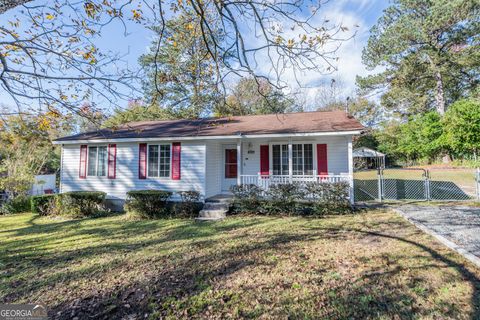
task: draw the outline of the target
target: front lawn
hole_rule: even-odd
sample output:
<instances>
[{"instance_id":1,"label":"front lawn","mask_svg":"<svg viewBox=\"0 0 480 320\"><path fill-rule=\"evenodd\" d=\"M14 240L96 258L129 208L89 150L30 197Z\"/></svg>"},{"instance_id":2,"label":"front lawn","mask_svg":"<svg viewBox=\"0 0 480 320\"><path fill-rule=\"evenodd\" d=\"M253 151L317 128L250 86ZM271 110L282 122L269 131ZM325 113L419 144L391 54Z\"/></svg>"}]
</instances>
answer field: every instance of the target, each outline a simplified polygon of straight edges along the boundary
<instances>
[{"instance_id":1,"label":"front lawn","mask_svg":"<svg viewBox=\"0 0 480 320\"><path fill-rule=\"evenodd\" d=\"M478 319L480 315L480 272L463 258L426 235L392 212L372 211L367 213L321 219L260 217L230 217L223 222L198 224L190 220L126 221L123 216L76 220L54 220L29 214L0 217L0 303L40 302L47 305L51 318L113 319L129 316L133 318L271 318L384 319L443 318Z\"/></svg>"}]
</instances>

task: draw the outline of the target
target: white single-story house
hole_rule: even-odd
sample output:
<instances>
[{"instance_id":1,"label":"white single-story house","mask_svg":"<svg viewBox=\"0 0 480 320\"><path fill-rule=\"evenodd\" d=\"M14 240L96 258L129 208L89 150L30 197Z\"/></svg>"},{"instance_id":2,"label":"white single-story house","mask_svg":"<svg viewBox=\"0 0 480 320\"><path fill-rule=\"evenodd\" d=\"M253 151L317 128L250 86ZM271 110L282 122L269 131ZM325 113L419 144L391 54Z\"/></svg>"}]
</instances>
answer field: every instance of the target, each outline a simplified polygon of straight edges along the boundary
<instances>
[{"instance_id":1,"label":"white single-story house","mask_svg":"<svg viewBox=\"0 0 480 320\"><path fill-rule=\"evenodd\" d=\"M173 192L195 190L205 199L223 193L228 193L232 185L256 183L267 189L271 184L292 181L348 181L352 183L353 164L352 147L352 137L361 133L364 128L357 120L341 111L314 112L226 117L194 120L150 121L133 122L114 129L103 129L57 139L54 143L62 145L59 193L71 191L105 191L110 201L125 201L127 191L149 189L168 190Z\"/></svg>"}]
</instances>

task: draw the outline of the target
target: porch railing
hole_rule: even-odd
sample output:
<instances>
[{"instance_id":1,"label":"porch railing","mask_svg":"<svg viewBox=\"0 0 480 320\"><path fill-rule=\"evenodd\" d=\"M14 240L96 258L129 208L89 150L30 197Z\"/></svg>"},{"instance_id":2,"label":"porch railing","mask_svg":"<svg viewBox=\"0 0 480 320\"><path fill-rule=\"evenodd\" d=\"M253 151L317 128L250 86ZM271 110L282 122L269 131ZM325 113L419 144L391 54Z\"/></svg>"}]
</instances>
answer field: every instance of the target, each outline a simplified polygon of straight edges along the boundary
<instances>
[{"instance_id":1,"label":"porch railing","mask_svg":"<svg viewBox=\"0 0 480 320\"><path fill-rule=\"evenodd\" d=\"M302 183L315 182L322 183L347 182L351 181L352 177L348 175L284 175L240 175L240 181L242 185L247 184L252 184L256 185L260 187L264 190L268 190L271 185L283 184L292 183Z\"/></svg>"}]
</instances>

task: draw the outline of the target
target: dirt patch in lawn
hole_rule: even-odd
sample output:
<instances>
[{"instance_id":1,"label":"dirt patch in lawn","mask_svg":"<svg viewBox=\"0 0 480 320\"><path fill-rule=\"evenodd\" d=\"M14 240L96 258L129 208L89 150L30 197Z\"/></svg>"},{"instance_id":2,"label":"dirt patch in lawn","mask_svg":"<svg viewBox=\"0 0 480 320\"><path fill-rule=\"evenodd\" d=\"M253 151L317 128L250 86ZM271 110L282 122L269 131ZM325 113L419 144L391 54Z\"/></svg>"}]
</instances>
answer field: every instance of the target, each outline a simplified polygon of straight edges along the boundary
<instances>
[{"instance_id":1,"label":"dirt patch in lawn","mask_svg":"<svg viewBox=\"0 0 480 320\"><path fill-rule=\"evenodd\" d=\"M382 319L445 318L476 319L480 317L479 306L480 272L460 256L444 247L392 212L376 210L361 214L321 219L258 217L230 217L224 221L211 224L199 224L190 220L126 221L120 216L68 221L54 221L28 214L0 218L0 302L41 302L47 305L51 317L59 319L84 318L215 318L325 318L346 319L357 318Z\"/></svg>"}]
</instances>

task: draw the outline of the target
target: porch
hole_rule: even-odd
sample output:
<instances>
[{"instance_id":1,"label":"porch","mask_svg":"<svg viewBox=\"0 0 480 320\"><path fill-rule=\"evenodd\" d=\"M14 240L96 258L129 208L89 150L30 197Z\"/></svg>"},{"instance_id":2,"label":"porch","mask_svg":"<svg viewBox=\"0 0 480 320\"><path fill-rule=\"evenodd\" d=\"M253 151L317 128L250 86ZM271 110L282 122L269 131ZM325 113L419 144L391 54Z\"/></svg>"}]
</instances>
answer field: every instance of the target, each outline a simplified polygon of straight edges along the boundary
<instances>
[{"instance_id":1,"label":"porch","mask_svg":"<svg viewBox=\"0 0 480 320\"><path fill-rule=\"evenodd\" d=\"M223 141L209 141L206 146L206 196L210 197L219 194L228 194L233 185L254 184L267 191L273 185L290 183L327 182L347 182L352 186L353 167L352 148L352 135L336 135L313 137L308 136L284 138L247 138L243 137L235 140Z\"/></svg>"}]
</instances>

